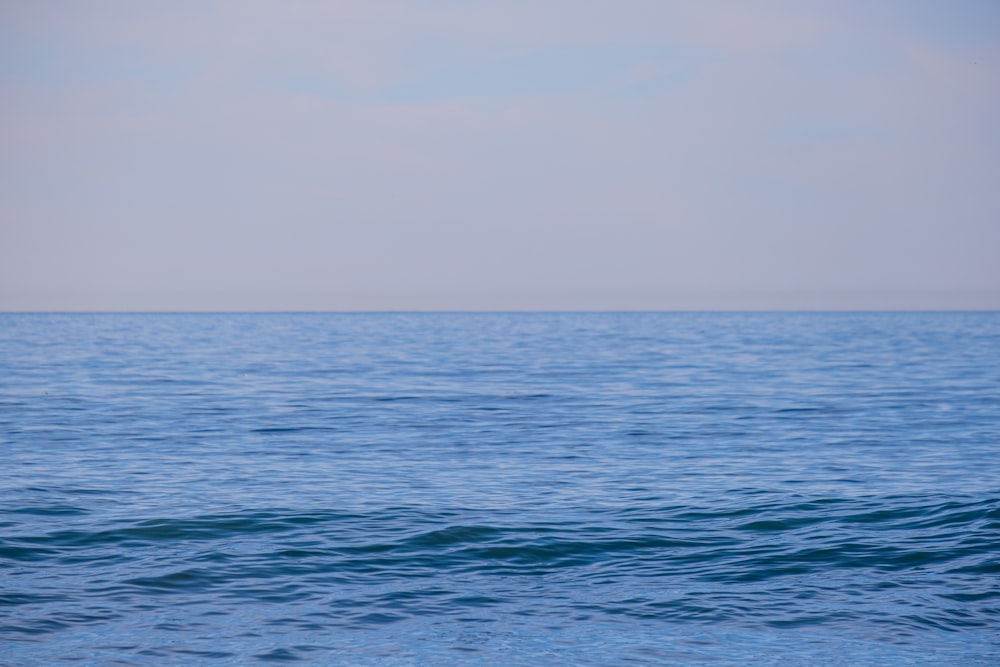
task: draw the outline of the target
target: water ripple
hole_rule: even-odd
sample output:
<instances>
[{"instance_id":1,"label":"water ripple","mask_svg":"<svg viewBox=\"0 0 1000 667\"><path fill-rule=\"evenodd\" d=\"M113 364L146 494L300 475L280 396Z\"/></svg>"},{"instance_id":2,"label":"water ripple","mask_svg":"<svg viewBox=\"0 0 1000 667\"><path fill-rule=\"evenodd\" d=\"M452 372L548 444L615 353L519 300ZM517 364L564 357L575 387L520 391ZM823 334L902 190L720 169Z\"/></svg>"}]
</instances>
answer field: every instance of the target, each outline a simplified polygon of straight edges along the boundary
<instances>
[{"instance_id":1,"label":"water ripple","mask_svg":"<svg viewBox=\"0 0 1000 667\"><path fill-rule=\"evenodd\" d=\"M1000 607L1000 469L997 463L1000 318L993 314L679 314L0 316L0 435L6 470L0 481L0 634L5 644L0 660L19 665L248 663L441 664L996 664Z\"/></svg>"}]
</instances>

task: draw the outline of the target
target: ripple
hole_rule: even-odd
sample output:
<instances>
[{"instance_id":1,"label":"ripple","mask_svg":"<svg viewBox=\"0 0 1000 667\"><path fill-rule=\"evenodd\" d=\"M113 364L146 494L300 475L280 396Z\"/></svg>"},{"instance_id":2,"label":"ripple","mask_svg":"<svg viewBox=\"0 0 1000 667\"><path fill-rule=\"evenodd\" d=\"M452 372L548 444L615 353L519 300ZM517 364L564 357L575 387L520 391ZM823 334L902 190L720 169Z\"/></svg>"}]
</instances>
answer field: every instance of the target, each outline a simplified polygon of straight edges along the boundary
<instances>
[{"instance_id":1,"label":"ripple","mask_svg":"<svg viewBox=\"0 0 1000 667\"><path fill-rule=\"evenodd\" d=\"M290 662L321 664L837 664L996 664L1000 517L997 406L999 318L986 314L693 314L272 315L22 317L0 314L0 399L6 471L0 483L0 630L10 664L156 664Z\"/></svg>"}]
</instances>

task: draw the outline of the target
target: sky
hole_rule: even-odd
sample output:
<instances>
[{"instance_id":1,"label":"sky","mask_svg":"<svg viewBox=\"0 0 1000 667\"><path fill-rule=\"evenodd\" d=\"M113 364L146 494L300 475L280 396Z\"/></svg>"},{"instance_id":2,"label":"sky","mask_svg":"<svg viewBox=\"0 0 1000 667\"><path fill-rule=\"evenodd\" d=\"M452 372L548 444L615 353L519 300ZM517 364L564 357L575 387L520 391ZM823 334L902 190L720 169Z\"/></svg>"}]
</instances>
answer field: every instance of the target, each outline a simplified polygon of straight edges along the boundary
<instances>
[{"instance_id":1,"label":"sky","mask_svg":"<svg viewBox=\"0 0 1000 667\"><path fill-rule=\"evenodd\" d=\"M227 1L0 0L0 310L560 310L1000 308L1000 2L996 0L741 0L249 0Z\"/></svg>"}]
</instances>

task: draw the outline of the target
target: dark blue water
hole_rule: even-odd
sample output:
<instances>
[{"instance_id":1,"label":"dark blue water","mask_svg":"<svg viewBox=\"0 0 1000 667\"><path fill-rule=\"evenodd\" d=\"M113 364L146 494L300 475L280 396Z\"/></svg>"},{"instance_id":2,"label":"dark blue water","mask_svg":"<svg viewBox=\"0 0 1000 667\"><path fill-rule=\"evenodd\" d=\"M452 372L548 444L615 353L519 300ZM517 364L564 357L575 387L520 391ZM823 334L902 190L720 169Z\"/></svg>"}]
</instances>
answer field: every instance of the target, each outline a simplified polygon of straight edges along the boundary
<instances>
[{"instance_id":1,"label":"dark blue water","mask_svg":"<svg viewBox=\"0 0 1000 667\"><path fill-rule=\"evenodd\" d=\"M0 314L0 663L8 665L235 665L280 662L329 665L941 664L994 665L1000 660L1000 313L608 314Z\"/></svg>"}]
</instances>

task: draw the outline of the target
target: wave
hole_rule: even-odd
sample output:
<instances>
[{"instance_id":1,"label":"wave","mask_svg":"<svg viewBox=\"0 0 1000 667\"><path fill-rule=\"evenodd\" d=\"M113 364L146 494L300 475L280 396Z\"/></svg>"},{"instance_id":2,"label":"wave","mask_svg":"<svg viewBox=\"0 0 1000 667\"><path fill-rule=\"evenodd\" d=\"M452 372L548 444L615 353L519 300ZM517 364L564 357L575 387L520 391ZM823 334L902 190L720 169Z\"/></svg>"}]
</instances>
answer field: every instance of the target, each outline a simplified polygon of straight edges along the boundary
<instances>
[{"instance_id":1,"label":"wave","mask_svg":"<svg viewBox=\"0 0 1000 667\"><path fill-rule=\"evenodd\" d=\"M0 561L5 569L76 568L75 591L12 592L0 600L3 607L104 600L127 606L164 595L291 604L324 601L340 610L327 624L391 623L409 617L511 607L523 614L543 613L530 602L541 591L546 597L544 613L593 614L692 622L740 622L778 627L853 622L894 623L900 628L954 629L989 626L998 594L983 581L1000 571L995 539L1000 527L1000 500L907 496L859 499L822 498L712 506L656 505L525 519L525 514L457 509L430 512L418 507L397 507L363 512L274 510L221 513L182 518L157 517L99 530L76 529L6 538L0 546ZM56 626L35 624L32 632Z\"/></svg>"}]
</instances>

